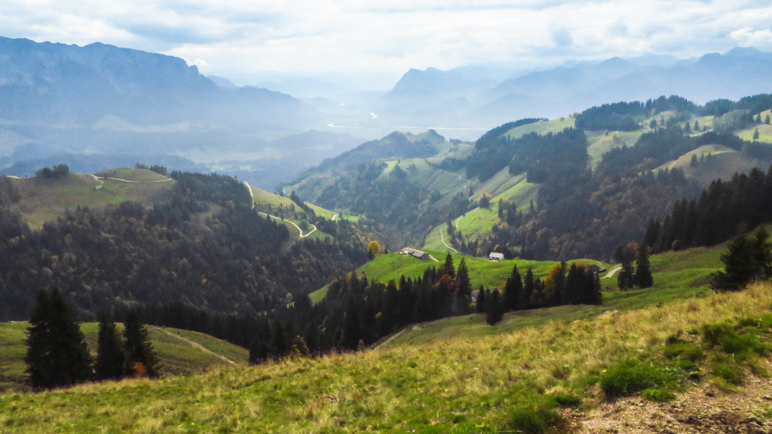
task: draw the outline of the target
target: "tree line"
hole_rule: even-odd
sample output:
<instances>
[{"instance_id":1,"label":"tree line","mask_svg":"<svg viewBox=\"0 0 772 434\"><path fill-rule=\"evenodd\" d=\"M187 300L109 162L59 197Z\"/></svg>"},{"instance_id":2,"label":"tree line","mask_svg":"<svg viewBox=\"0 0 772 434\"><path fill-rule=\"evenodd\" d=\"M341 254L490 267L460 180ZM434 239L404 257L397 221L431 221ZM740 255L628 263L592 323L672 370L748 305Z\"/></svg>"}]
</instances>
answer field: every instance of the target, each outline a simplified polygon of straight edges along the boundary
<instances>
[{"instance_id":1,"label":"tree line","mask_svg":"<svg viewBox=\"0 0 772 434\"><path fill-rule=\"evenodd\" d=\"M725 241L737 234L741 227L753 227L772 221L772 166L765 172L754 168L749 174L737 173L729 181L715 180L702 193L698 199L681 199L674 204L670 213L662 219L651 219L648 223L642 242L654 252L685 249L692 247L714 245Z\"/></svg>"}]
</instances>

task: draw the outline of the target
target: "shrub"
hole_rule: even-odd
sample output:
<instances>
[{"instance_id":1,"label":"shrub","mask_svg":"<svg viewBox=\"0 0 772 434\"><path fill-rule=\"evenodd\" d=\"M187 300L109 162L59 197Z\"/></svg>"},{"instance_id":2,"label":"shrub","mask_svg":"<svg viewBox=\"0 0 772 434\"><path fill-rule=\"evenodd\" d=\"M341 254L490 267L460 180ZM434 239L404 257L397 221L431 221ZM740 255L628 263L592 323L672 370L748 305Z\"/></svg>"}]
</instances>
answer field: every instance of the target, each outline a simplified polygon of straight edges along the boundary
<instances>
[{"instance_id":1,"label":"shrub","mask_svg":"<svg viewBox=\"0 0 772 434\"><path fill-rule=\"evenodd\" d=\"M658 402L663 402L670 401L675 399L675 394L669 391L657 389L646 389L641 393L642 398L648 400Z\"/></svg>"},{"instance_id":2,"label":"shrub","mask_svg":"<svg viewBox=\"0 0 772 434\"><path fill-rule=\"evenodd\" d=\"M743 384L745 377L745 373L742 368L738 365L732 357L725 355L719 355L714 356L711 364L712 368L712 373L718 377L733 385L738 386Z\"/></svg>"},{"instance_id":3,"label":"shrub","mask_svg":"<svg viewBox=\"0 0 772 434\"><path fill-rule=\"evenodd\" d=\"M569 394L561 393L550 396L550 403L554 406L558 406L564 408L572 407L576 407L581 404L581 400L579 397Z\"/></svg>"},{"instance_id":4,"label":"shrub","mask_svg":"<svg viewBox=\"0 0 772 434\"><path fill-rule=\"evenodd\" d=\"M561 415L547 405L544 404L531 408L522 407L515 410L513 415L512 424L512 428L526 434L538 434L545 433L550 428L562 425L565 421Z\"/></svg>"},{"instance_id":5,"label":"shrub","mask_svg":"<svg viewBox=\"0 0 772 434\"><path fill-rule=\"evenodd\" d=\"M607 397L624 396L629 395L650 388L668 385L674 385L679 378L683 376L683 371L676 368L665 368L657 366L650 362L643 363L633 360L625 360L608 369L606 374L601 378L601 387Z\"/></svg>"},{"instance_id":6,"label":"shrub","mask_svg":"<svg viewBox=\"0 0 772 434\"><path fill-rule=\"evenodd\" d=\"M700 360L704 357L703 350L698 345L689 343L678 343L678 344L667 346L664 350L664 355L669 358L674 359L676 358L681 360L685 360L693 362Z\"/></svg>"}]
</instances>

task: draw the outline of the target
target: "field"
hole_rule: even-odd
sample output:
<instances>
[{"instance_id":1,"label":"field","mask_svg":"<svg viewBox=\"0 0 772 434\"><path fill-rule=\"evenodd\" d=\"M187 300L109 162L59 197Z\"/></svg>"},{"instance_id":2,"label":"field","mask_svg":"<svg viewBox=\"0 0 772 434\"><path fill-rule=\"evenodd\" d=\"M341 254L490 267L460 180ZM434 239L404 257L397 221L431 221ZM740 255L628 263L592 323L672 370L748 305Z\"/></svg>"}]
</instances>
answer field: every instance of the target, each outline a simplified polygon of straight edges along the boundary
<instances>
[{"instance_id":1,"label":"field","mask_svg":"<svg viewBox=\"0 0 772 434\"><path fill-rule=\"evenodd\" d=\"M515 139L527 134L535 132L541 135L546 134L550 132L555 133L562 131L566 128L571 128L575 126L575 119L571 117L566 117L547 121L542 121L521 126L509 130L506 134L510 139Z\"/></svg>"},{"instance_id":2,"label":"field","mask_svg":"<svg viewBox=\"0 0 772 434\"><path fill-rule=\"evenodd\" d=\"M32 229L42 228L43 224L48 221L55 221L58 217L63 216L66 210L73 210L78 207L103 208L108 205L115 205L128 200L136 201L150 205L165 201L174 185L175 181L151 183L130 183L108 180L98 181L89 175L81 175L71 174L63 179L51 179L29 178L15 179L14 183L18 186L22 199L10 208L14 211L19 212ZM150 172L156 176L160 175ZM102 187L97 188L101 183Z\"/></svg>"},{"instance_id":3,"label":"field","mask_svg":"<svg viewBox=\"0 0 772 434\"><path fill-rule=\"evenodd\" d=\"M737 135L741 138L748 141L753 141L753 136L756 129L759 131L759 137L758 141L766 143L772 143L772 124L769 125L765 124L765 118L768 116L772 117L772 110L768 110L761 112L762 124L755 124L744 130L737 132Z\"/></svg>"},{"instance_id":4,"label":"field","mask_svg":"<svg viewBox=\"0 0 772 434\"><path fill-rule=\"evenodd\" d=\"M625 146L630 147L634 145L643 133L643 131L624 132L614 131L609 133L601 132L586 132L589 145L587 152L590 157L590 162L593 168L602 158L603 154L613 149Z\"/></svg>"},{"instance_id":5,"label":"field","mask_svg":"<svg viewBox=\"0 0 772 434\"><path fill-rule=\"evenodd\" d=\"M451 340L392 343L374 350L326 356L315 359L294 358L253 367L210 372L189 377L173 377L155 381L137 379L114 383L88 384L62 390L40 393L7 393L0 396L0 427L13 432L151 432L172 431L197 432L360 432L369 431L442 433L449 432L515 432L529 426L525 421L546 419L558 425L563 417L582 415L606 401L599 385L618 372L622 362L647 369L654 375L673 375L664 353L666 338L710 324L769 315L772 302L772 287L763 284L740 293L716 294L634 311L609 311L604 315L582 318L581 307L565 307L534 313L530 324L520 327L479 325L488 332L467 334L464 327ZM714 386L721 395L722 369L712 358L698 361L697 381ZM550 410L556 398L580 407L560 413ZM691 388L689 380L671 385L676 391ZM479 322L477 314L457 320ZM543 315L553 318L547 322L538 320Z\"/></svg>"},{"instance_id":6,"label":"field","mask_svg":"<svg viewBox=\"0 0 772 434\"><path fill-rule=\"evenodd\" d=\"M224 357L242 366L247 364L248 350L201 333L147 325L152 344L161 361L161 372L162 376L190 375L204 372L210 369L227 367L231 365L217 355ZM23 389L27 387L21 383L25 368L24 357L27 351L25 345L27 322L0 322L0 391ZM81 327L92 355L96 356L98 323L82 323ZM208 353L183 340L170 335L170 333L192 341L218 355ZM122 325L118 324L118 329L122 331Z\"/></svg>"}]
</instances>

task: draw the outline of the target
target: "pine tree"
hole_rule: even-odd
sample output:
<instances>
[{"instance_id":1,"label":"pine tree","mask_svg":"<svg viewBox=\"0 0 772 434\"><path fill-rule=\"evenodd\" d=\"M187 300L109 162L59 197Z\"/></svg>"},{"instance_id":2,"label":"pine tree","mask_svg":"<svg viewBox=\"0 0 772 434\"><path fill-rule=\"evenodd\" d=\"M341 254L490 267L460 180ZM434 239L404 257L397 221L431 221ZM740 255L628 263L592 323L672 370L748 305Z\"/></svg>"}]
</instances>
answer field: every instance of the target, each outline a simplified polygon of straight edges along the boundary
<instances>
[{"instance_id":1,"label":"pine tree","mask_svg":"<svg viewBox=\"0 0 772 434\"><path fill-rule=\"evenodd\" d=\"M503 319L504 308L499 291L496 288L491 294L490 298L486 302L486 321L489 325L493 325L501 321L502 317Z\"/></svg>"},{"instance_id":2,"label":"pine tree","mask_svg":"<svg viewBox=\"0 0 772 434\"><path fill-rule=\"evenodd\" d=\"M35 307L31 315L27 342L28 350L25 359L32 386L36 388L52 388L73 385L87 380L91 375L91 359L82 333L69 308L65 303L58 290L54 289L49 296L44 290L40 292L37 298Z\"/></svg>"},{"instance_id":3,"label":"pine tree","mask_svg":"<svg viewBox=\"0 0 772 434\"><path fill-rule=\"evenodd\" d=\"M99 316L99 327L97 357L95 363L95 375L97 380L118 379L124 375L124 368L125 356L121 339L115 324L108 312L102 312Z\"/></svg>"},{"instance_id":4,"label":"pine tree","mask_svg":"<svg viewBox=\"0 0 772 434\"><path fill-rule=\"evenodd\" d=\"M485 288L484 290L482 286L480 286L476 302L476 311L479 313L484 313L487 306L486 305L486 299Z\"/></svg>"},{"instance_id":5,"label":"pine tree","mask_svg":"<svg viewBox=\"0 0 772 434\"><path fill-rule=\"evenodd\" d=\"M743 233L728 244L728 252L721 255L721 260L725 266L725 270L711 275L711 287L716 291L736 291L741 289L749 283L755 280L766 280L772 277L772 248L768 242L769 235L766 229L762 225L750 241Z\"/></svg>"},{"instance_id":6,"label":"pine tree","mask_svg":"<svg viewBox=\"0 0 772 434\"><path fill-rule=\"evenodd\" d=\"M621 267L622 267L618 274L617 280L618 286L620 290L625 291L634 287L634 271L631 262L623 262Z\"/></svg>"},{"instance_id":7,"label":"pine tree","mask_svg":"<svg viewBox=\"0 0 772 434\"><path fill-rule=\"evenodd\" d=\"M448 253L445 260L444 265L443 264L441 275L448 274L451 278L455 278L456 274L455 272L455 268L453 263L453 259L450 253Z\"/></svg>"},{"instance_id":8,"label":"pine tree","mask_svg":"<svg viewBox=\"0 0 772 434\"><path fill-rule=\"evenodd\" d=\"M518 268L514 264L512 272L506 283L504 290L504 306L507 311L512 311L521 309L523 304L523 283Z\"/></svg>"},{"instance_id":9,"label":"pine tree","mask_svg":"<svg viewBox=\"0 0 772 434\"><path fill-rule=\"evenodd\" d=\"M769 125L770 123L770 115L768 114L765 118L765 124Z\"/></svg>"},{"instance_id":10,"label":"pine tree","mask_svg":"<svg viewBox=\"0 0 772 434\"><path fill-rule=\"evenodd\" d=\"M149 377L154 378L158 376L158 363L156 355L152 346L146 329L139 319L139 314L135 309L131 309L127 312L124 324L125 348L126 354L124 368L124 372L128 375L140 375L145 374Z\"/></svg>"},{"instance_id":11,"label":"pine tree","mask_svg":"<svg viewBox=\"0 0 772 434\"><path fill-rule=\"evenodd\" d=\"M640 288L648 288L653 286L653 278L650 269L649 254L648 249L645 244L639 244L638 255L636 262L636 269L634 279L635 284Z\"/></svg>"},{"instance_id":12,"label":"pine tree","mask_svg":"<svg viewBox=\"0 0 772 434\"><path fill-rule=\"evenodd\" d=\"M456 305L458 313L466 314L469 310L469 301L471 294L471 283L467 266L464 259L462 258L457 271L457 279L458 289L456 295Z\"/></svg>"},{"instance_id":13,"label":"pine tree","mask_svg":"<svg viewBox=\"0 0 772 434\"><path fill-rule=\"evenodd\" d=\"M523 283L523 295L521 307L523 309L530 309L531 306L530 299L535 287L534 277L531 269L529 268L526 273Z\"/></svg>"},{"instance_id":14,"label":"pine tree","mask_svg":"<svg viewBox=\"0 0 772 434\"><path fill-rule=\"evenodd\" d=\"M758 128L756 128L753 134L753 140L759 140L760 136Z\"/></svg>"}]
</instances>

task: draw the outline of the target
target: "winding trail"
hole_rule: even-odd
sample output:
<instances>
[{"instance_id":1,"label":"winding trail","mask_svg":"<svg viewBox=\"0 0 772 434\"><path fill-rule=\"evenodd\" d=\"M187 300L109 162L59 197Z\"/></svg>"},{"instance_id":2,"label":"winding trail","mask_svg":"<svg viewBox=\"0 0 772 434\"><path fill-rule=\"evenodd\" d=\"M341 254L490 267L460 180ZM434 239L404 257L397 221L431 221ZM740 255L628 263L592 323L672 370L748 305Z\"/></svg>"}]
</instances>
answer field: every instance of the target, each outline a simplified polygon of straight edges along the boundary
<instances>
[{"instance_id":1,"label":"winding trail","mask_svg":"<svg viewBox=\"0 0 772 434\"><path fill-rule=\"evenodd\" d=\"M274 219L286 222L291 224L296 227L299 232L301 238L305 238L307 237L317 230L316 226L312 224L311 225L313 229L304 235L302 229L295 223L289 220L283 219L280 217L272 215L262 212L258 212L259 215L268 216ZM251 187L245 180L243 183L247 188L250 194L252 201L252 209L255 209L254 196Z\"/></svg>"},{"instance_id":2,"label":"winding trail","mask_svg":"<svg viewBox=\"0 0 772 434\"><path fill-rule=\"evenodd\" d=\"M452 251L458 253L456 254L461 254L458 251L446 243L444 239L444 235L441 230L440 234L441 238L441 241L445 247Z\"/></svg>"},{"instance_id":3,"label":"winding trail","mask_svg":"<svg viewBox=\"0 0 772 434\"><path fill-rule=\"evenodd\" d=\"M608 278L612 278L616 273L622 269L621 265L609 271L608 274L605 276L601 278L605 279Z\"/></svg>"},{"instance_id":4,"label":"winding trail","mask_svg":"<svg viewBox=\"0 0 772 434\"><path fill-rule=\"evenodd\" d=\"M155 183L168 182L173 180L172 178L168 178L160 180L138 181L127 180L118 178L108 177L99 177L95 175L90 174L96 181L104 182L100 180L109 180L121 182L132 183Z\"/></svg>"},{"instance_id":5,"label":"winding trail","mask_svg":"<svg viewBox=\"0 0 772 434\"><path fill-rule=\"evenodd\" d=\"M191 340L175 334L170 332L164 328L155 326L154 328L170 336L187 343L193 347L198 349L206 353L214 356L219 358L225 362L231 364L235 365L237 363L232 360L220 354L218 354L206 348L200 344Z\"/></svg>"}]
</instances>

